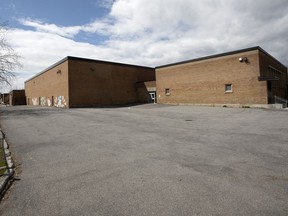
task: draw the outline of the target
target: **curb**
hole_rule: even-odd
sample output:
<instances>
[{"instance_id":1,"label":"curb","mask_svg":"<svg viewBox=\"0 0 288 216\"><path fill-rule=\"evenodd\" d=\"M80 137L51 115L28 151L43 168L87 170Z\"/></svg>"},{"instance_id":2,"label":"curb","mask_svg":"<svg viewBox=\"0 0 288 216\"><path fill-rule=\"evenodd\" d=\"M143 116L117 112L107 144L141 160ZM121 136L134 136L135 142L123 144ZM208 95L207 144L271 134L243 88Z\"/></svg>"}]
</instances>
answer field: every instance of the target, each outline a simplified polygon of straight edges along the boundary
<instances>
[{"instance_id":1,"label":"curb","mask_svg":"<svg viewBox=\"0 0 288 216\"><path fill-rule=\"evenodd\" d=\"M5 154L6 164L7 162L7 168L4 175L0 177L0 201L2 197L3 197L8 185L9 185L10 181L13 177L15 172L13 166L14 165L12 160L11 153L9 149L9 146L5 139L5 135L3 133L1 129L0 130L0 139L4 140L3 141L3 150Z\"/></svg>"}]
</instances>

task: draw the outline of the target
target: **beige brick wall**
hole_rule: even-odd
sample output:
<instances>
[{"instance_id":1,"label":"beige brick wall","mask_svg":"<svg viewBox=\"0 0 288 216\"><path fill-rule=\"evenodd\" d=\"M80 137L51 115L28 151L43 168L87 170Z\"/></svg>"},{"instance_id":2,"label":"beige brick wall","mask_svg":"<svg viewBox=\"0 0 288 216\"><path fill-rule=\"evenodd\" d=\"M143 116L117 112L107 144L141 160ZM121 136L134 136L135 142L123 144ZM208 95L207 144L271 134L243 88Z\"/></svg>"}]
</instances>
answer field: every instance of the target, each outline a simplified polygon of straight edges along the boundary
<instances>
[{"instance_id":1,"label":"beige brick wall","mask_svg":"<svg viewBox=\"0 0 288 216\"><path fill-rule=\"evenodd\" d=\"M253 50L247 52L207 59L160 68L156 68L157 91L158 103L176 103L199 104L267 104L267 95L266 91L267 87L266 82L258 82L258 76L260 75L259 58L259 50ZM229 93L225 92L225 84L232 84L233 92ZM247 57L249 61L248 63L239 63L239 57ZM169 89L171 95L165 95L165 89Z\"/></svg>"},{"instance_id":2,"label":"beige brick wall","mask_svg":"<svg viewBox=\"0 0 288 216\"><path fill-rule=\"evenodd\" d=\"M59 107L69 107L68 100L69 102L68 87L68 61L64 62L25 82L25 89L27 104L31 105L53 106L52 105Z\"/></svg>"}]
</instances>

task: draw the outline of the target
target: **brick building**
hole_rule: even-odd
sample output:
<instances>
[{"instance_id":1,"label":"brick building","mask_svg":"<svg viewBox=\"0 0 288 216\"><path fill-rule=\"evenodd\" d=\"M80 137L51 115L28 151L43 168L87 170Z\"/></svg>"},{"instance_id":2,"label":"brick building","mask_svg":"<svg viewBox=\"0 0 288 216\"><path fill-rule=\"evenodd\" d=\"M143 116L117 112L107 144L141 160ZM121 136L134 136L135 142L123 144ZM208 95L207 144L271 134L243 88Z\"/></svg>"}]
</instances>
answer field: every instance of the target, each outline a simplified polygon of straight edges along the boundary
<instances>
[{"instance_id":1,"label":"brick building","mask_svg":"<svg viewBox=\"0 0 288 216\"><path fill-rule=\"evenodd\" d=\"M152 68L125 64L71 57L67 57L40 73L25 82L26 100L28 105L34 105L64 107L87 107L154 102L165 104L193 104L218 106L239 106L264 107L276 103L287 103L287 88L288 80L286 67L260 47L250 48L191 60Z\"/></svg>"},{"instance_id":2,"label":"brick building","mask_svg":"<svg viewBox=\"0 0 288 216\"><path fill-rule=\"evenodd\" d=\"M117 105L144 102L148 102L150 96L149 89L143 89L144 82L155 81L155 69L153 68L124 64L87 59L72 57L67 57L60 61L25 82L26 99L28 105L37 105L46 106L65 107L69 108L74 107L87 107L102 106ZM141 83L143 83L141 88Z\"/></svg>"},{"instance_id":3,"label":"brick building","mask_svg":"<svg viewBox=\"0 0 288 216\"><path fill-rule=\"evenodd\" d=\"M9 105L13 106L20 105L26 105L25 94L25 90L12 90L9 94Z\"/></svg>"},{"instance_id":4,"label":"brick building","mask_svg":"<svg viewBox=\"0 0 288 216\"><path fill-rule=\"evenodd\" d=\"M157 102L165 104L190 104L213 105L254 106L264 107L268 104L279 103L284 103L287 98L287 68L277 60L260 47L250 48L206 57L162 66L156 67L157 93Z\"/></svg>"},{"instance_id":5,"label":"brick building","mask_svg":"<svg viewBox=\"0 0 288 216\"><path fill-rule=\"evenodd\" d=\"M7 104L5 105L9 104L9 93L2 93L1 96L1 104Z\"/></svg>"}]
</instances>

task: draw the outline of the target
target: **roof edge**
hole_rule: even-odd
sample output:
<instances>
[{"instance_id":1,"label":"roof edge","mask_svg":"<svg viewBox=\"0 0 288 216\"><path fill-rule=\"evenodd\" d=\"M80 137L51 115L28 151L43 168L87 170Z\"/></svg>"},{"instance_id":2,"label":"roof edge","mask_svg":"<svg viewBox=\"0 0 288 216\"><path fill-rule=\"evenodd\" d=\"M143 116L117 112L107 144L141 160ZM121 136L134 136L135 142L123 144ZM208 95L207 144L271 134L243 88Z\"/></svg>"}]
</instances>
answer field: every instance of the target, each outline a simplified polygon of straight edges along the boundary
<instances>
[{"instance_id":1,"label":"roof edge","mask_svg":"<svg viewBox=\"0 0 288 216\"><path fill-rule=\"evenodd\" d=\"M282 66L286 68L287 70L287 66L286 66L274 57L262 48L259 46L258 45L258 50L265 54L271 58Z\"/></svg>"},{"instance_id":2,"label":"roof edge","mask_svg":"<svg viewBox=\"0 0 288 216\"><path fill-rule=\"evenodd\" d=\"M256 47L252 47L238 50L227 52L224 53L211 55L203 57L187 60L174 63L170 64L163 65L161 66L157 66L156 69L168 67L183 64L200 61L210 59L216 58L224 56L236 54L240 53L245 52L256 50L258 50L264 53L276 61L283 66L286 67L279 61L267 52L259 46L254 46Z\"/></svg>"},{"instance_id":3,"label":"roof edge","mask_svg":"<svg viewBox=\"0 0 288 216\"><path fill-rule=\"evenodd\" d=\"M108 61L98 60L85 58L70 56L68 56L50 66L39 73L33 76L24 82L24 83L28 82L37 77L41 75L55 67L65 62L66 61L72 60L75 61L90 62L106 64L119 65L131 67L145 68L150 69L156 69L153 67L143 66L128 64L116 62L112 62Z\"/></svg>"},{"instance_id":4,"label":"roof edge","mask_svg":"<svg viewBox=\"0 0 288 216\"><path fill-rule=\"evenodd\" d=\"M24 82L24 83L28 82L37 77L41 75L55 67L63 63L69 59L69 57L66 57L61 60L57 62L45 69L39 73L38 73L30 78Z\"/></svg>"},{"instance_id":5,"label":"roof edge","mask_svg":"<svg viewBox=\"0 0 288 216\"><path fill-rule=\"evenodd\" d=\"M67 56L68 60L81 61L92 62L105 64L109 64L118 65L134 67L143 68L154 69L154 67L143 66L139 65L130 64L117 62L108 61L93 59L84 58L71 56Z\"/></svg>"}]
</instances>

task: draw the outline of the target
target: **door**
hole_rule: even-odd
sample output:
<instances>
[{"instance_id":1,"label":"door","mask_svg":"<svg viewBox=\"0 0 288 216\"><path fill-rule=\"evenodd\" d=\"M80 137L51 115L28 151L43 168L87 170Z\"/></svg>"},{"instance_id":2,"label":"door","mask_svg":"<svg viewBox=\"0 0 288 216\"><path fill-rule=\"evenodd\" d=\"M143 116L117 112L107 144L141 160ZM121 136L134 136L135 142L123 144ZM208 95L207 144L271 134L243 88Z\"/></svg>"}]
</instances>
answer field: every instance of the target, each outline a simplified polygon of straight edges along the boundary
<instances>
[{"instance_id":1,"label":"door","mask_svg":"<svg viewBox=\"0 0 288 216\"><path fill-rule=\"evenodd\" d=\"M272 82L271 81L267 81L267 85L268 99L268 104L273 104L275 102L274 99L272 92Z\"/></svg>"},{"instance_id":2,"label":"door","mask_svg":"<svg viewBox=\"0 0 288 216\"><path fill-rule=\"evenodd\" d=\"M148 98L148 103L156 103L156 91L151 91L147 93L149 94Z\"/></svg>"}]
</instances>

